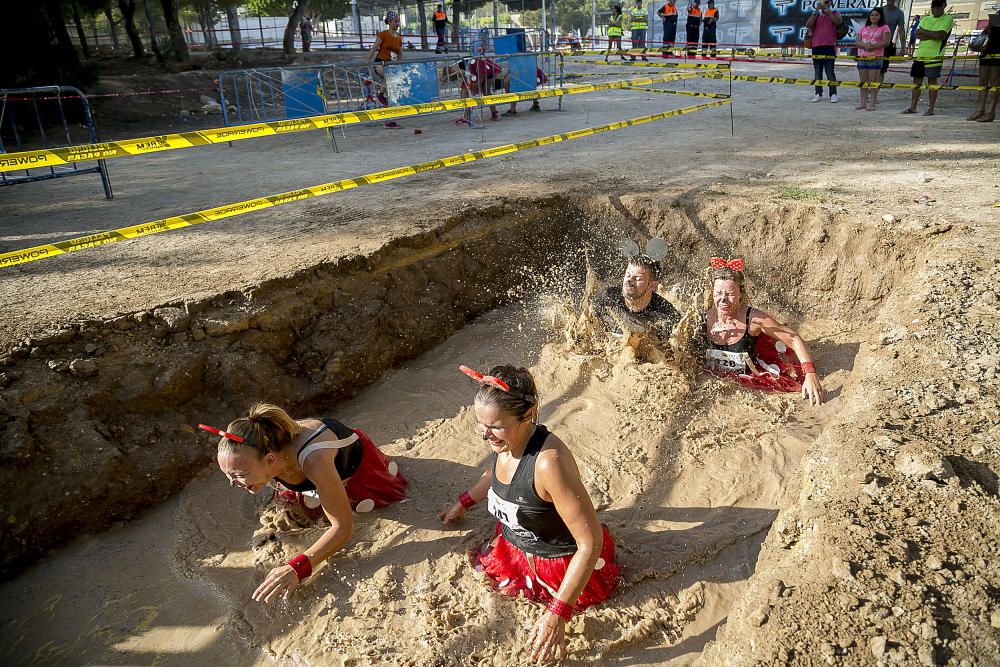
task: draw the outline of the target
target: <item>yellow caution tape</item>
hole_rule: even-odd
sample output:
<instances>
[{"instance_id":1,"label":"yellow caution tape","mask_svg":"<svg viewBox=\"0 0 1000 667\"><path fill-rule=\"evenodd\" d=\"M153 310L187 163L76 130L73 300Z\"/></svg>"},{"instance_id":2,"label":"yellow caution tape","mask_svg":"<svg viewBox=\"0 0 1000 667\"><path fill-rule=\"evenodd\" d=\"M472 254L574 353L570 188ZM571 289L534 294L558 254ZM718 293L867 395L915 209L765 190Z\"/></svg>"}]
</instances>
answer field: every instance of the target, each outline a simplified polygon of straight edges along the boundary
<instances>
[{"instance_id":1,"label":"yellow caution tape","mask_svg":"<svg viewBox=\"0 0 1000 667\"><path fill-rule=\"evenodd\" d=\"M88 248L141 237L215 220L237 216L257 210L403 177L529 149L581 138L728 104L732 101L725 99L573 131L491 148L402 167L221 206L195 212L49 244L27 248L0 254L0 267L14 266Z\"/></svg>"},{"instance_id":2,"label":"yellow caution tape","mask_svg":"<svg viewBox=\"0 0 1000 667\"><path fill-rule=\"evenodd\" d=\"M815 80L781 77L770 77L750 75L731 75L712 72L700 73L700 78L711 78L783 84L847 87L884 88L912 89L916 88L932 90L968 90L972 91L995 90L1000 90L1000 86L988 87L981 86L961 85L924 84L920 85L903 83L887 83L848 81Z\"/></svg>"},{"instance_id":3,"label":"yellow caution tape","mask_svg":"<svg viewBox=\"0 0 1000 667\"><path fill-rule=\"evenodd\" d=\"M917 60L927 62L945 60L968 60L980 58L979 54L924 56L919 57L911 56L892 56L888 58L877 56L855 56L847 54L834 55L792 54L769 53L756 50L751 47L732 49L715 49L720 54L712 57L722 60L728 57L736 58L741 55L745 58L751 60L762 58L797 59L836 59L848 61L886 59L893 62L902 61L913 61ZM604 55L641 55L658 56L664 51L684 51L688 49L682 45L674 47L667 47L660 45L654 45L643 49L613 50L583 50L563 51L563 56ZM737 51L748 51L754 49L754 54L741 54Z\"/></svg>"},{"instance_id":4,"label":"yellow caution tape","mask_svg":"<svg viewBox=\"0 0 1000 667\"><path fill-rule=\"evenodd\" d=\"M589 60L566 60L564 64L586 64L616 66L647 67L673 68L686 69L711 69L730 70L730 63L678 63L664 62L640 61L613 62Z\"/></svg>"},{"instance_id":5,"label":"yellow caution tape","mask_svg":"<svg viewBox=\"0 0 1000 667\"><path fill-rule=\"evenodd\" d=\"M257 123L228 127L51 149L44 149L0 154L0 172L60 165L75 162L132 156L310 130L331 128L373 121L382 121L418 115L569 95L580 94L674 80L675 75L666 74L658 77L569 86L519 93L509 93L412 105L393 106L373 110L311 116L298 119Z\"/></svg>"},{"instance_id":6,"label":"yellow caution tape","mask_svg":"<svg viewBox=\"0 0 1000 667\"><path fill-rule=\"evenodd\" d=\"M728 99L731 97L727 94L715 93L708 93L688 91L672 90L638 87L628 87L627 90L631 90L678 95L698 97L717 99Z\"/></svg>"}]
</instances>

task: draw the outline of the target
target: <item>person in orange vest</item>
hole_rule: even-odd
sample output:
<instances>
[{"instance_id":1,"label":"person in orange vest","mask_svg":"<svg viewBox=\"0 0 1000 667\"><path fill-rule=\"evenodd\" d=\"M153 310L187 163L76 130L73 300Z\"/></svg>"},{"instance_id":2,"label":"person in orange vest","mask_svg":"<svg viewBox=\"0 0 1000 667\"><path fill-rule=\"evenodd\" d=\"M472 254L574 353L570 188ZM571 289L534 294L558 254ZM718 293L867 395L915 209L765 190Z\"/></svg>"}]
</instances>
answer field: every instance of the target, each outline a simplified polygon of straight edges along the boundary
<instances>
[{"instance_id":1,"label":"person in orange vest","mask_svg":"<svg viewBox=\"0 0 1000 667\"><path fill-rule=\"evenodd\" d=\"M657 11L657 15L662 18L663 26L663 50L665 53L672 50L676 40L676 36L678 20L678 15L676 7L676 0L669 0L666 4Z\"/></svg>"},{"instance_id":2,"label":"person in orange vest","mask_svg":"<svg viewBox=\"0 0 1000 667\"><path fill-rule=\"evenodd\" d=\"M438 39L435 53L448 53L446 41L446 28L450 23L444 10L444 4L438 4L437 8L433 15L433 23Z\"/></svg>"},{"instance_id":3,"label":"person in orange vest","mask_svg":"<svg viewBox=\"0 0 1000 667\"><path fill-rule=\"evenodd\" d=\"M712 58L717 55L717 26L720 16L719 11L715 6L715 0L708 0L708 8L705 10L703 19L702 46L702 57L707 56L710 48Z\"/></svg>"},{"instance_id":4,"label":"person in orange vest","mask_svg":"<svg viewBox=\"0 0 1000 667\"><path fill-rule=\"evenodd\" d=\"M687 49L689 57L694 57L698 48L700 27L702 20L702 12L700 8L700 0L693 0L687 9L686 34Z\"/></svg>"},{"instance_id":5,"label":"person in orange vest","mask_svg":"<svg viewBox=\"0 0 1000 667\"><path fill-rule=\"evenodd\" d=\"M402 60L402 38L399 31L400 19L396 11L388 10L384 21L387 26L386 30L381 31L377 34L376 39L368 54L368 62L374 62L372 69L375 78L380 80L383 90L376 94L378 101L385 106L389 106L387 95L384 66L394 61L398 62ZM384 125L388 128L397 129L403 127L394 121L387 121Z\"/></svg>"}]
</instances>

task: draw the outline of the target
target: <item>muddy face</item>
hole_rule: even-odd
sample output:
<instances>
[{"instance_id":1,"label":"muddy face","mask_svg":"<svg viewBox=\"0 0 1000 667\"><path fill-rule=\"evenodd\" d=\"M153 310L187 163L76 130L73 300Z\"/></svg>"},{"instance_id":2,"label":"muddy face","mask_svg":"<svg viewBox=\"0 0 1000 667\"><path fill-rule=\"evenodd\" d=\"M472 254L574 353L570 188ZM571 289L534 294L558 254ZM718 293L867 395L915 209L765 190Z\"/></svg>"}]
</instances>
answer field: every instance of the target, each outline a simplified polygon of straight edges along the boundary
<instances>
[{"instance_id":1,"label":"muddy face","mask_svg":"<svg viewBox=\"0 0 1000 667\"><path fill-rule=\"evenodd\" d=\"M475 413L479 432L482 437L496 453L510 452L513 446L519 446L525 442L534 425L531 417L534 413L534 408L521 418L505 412L501 407L494 405L484 405L477 401L475 405Z\"/></svg>"},{"instance_id":2,"label":"muddy face","mask_svg":"<svg viewBox=\"0 0 1000 667\"><path fill-rule=\"evenodd\" d=\"M273 453L269 453L258 460L254 451L245 448L234 452L219 452L217 459L220 468L227 478L231 486L244 489L250 493L255 494L265 487L275 475L274 469L277 457Z\"/></svg>"},{"instance_id":3,"label":"muddy face","mask_svg":"<svg viewBox=\"0 0 1000 667\"><path fill-rule=\"evenodd\" d=\"M741 300L741 290L739 284L734 280L719 279L715 281L713 285L713 292L712 301L718 313L727 317L734 317L740 308Z\"/></svg>"},{"instance_id":4,"label":"muddy face","mask_svg":"<svg viewBox=\"0 0 1000 667\"><path fill-rule=\"evenodd\" d=\"M653 278L651 272L647 269L641 266L631 265L627 267L622 284L623 293L627 299L634 300L640 299L650 294L656 287L657 282Z\"/></svg>"}]
</instances>

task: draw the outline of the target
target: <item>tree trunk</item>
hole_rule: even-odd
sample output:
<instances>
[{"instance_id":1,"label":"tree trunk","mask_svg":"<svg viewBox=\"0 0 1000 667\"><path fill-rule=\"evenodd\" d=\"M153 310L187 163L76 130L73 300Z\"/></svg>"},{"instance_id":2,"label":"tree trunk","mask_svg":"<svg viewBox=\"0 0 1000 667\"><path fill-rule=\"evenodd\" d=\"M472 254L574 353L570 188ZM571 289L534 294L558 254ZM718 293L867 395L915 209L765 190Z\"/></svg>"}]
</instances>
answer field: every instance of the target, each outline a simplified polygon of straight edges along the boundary
<instances>
[{"instance_id":1,"label":"tree trunk","mask_svg":"<svg viewBox=\"0 0 1000 667\"><path fill-rule=\"evenodd\" d=\"M283 51L285 55L290 56L294 55L295 51L294 44L295 32L306 13L310 4L310 0L299 0L292 12L290 16L284 32L283 41Z\"/></svg>"},{"instance_id":2,"label":"tree trunk","mask_svg":"<svg viewBox=\"0 0 1000 667\"><path fill-rule=\"evenodd\" d=\"M241 47L241 34L238 13L237 15L236 5L230 4L225 7L229 29L231 35L232 47L233 51L238 51Z\"/></svg>"},{"instance_id":3,"label":"tree trunk","mask_svg":"<svg viewBox=\"0 0 1000 667\"><path fill-rule=\"evenodd\" d=\"M418 0L418 13L421 29L420 27L421 43L421 48L425 50L429 49L426 15L424 0Z\"/></svg>"},{"instance_id":4,"label":"tree trunk","mask_svg":"<svg viewBox=\"0 0 1000 667\"><path fill-rule=\"evenodd\" d=\"M206 47L213 49L218 48L218 41L215 34L215 15L213 10L207 5L202 5L198 8L199 20L201 24Z\"/></svg>"},{"instance_id":5,"label":"tree trunk","mask_svg":"<svg viewBox=\"0 0 1000 667\"><path fill-rule=\"evenodd\" d=\"M102 9L108 24L112 43L112 47L114 51L119 51L120 45L116 26L112 15L111 4L110 5L111 0L105 0L105 2Z\"/></svg>"},{"instance_id":6,"label":"tree trunk","mask_svg":"<svg viewBox=\"0 0 1000 667\"><path fill-rule=\"evenodd\" d=\"M452 23L452 37L455 44L455 49L458 50L459 37L460 9L459 11L460 0L454 0L452 7L453 12Z\"/></svg>"},{"instance_id":7,"label":"tree trunk","mask_svg":"<svg viewBox=\"0 0 1000 667\"><path fill-rule=\"evenodd\" d=\"M131 44L135 59L143 59L145 56L144 47L138 30L135 23L134 17L136 8L135 4L135 0L118 0L118 5L123 17L126 32Z\"/></svg>"},{"instance_id":8,"label":"tree trunk","mask_svg":"<svg viewBox=\"0 0 1000 667\"><path fill-rule=\"evenodd\" d=\"M172 57L178 61L183 62L189 60L188 48L184 36L182 28L179 21L177 2L174 0L160 0L166 25L170 36L170 41Z\"/></svg>"},{"instance_id":9,"label":"tree trunk","mask_svg":"<svg viewBox=\"0 0 1000 667\"><path fill-rule=\"evenodd\" d=\"M48 16L49 23L55 35L60 51L63 51L63 60L71 60L74 64L78 62L76 51L65 25L65 22L59 0L46 0L46 13Z\"/></svg>"},{"instance_id":10,"label":"tree trunk","mask_svg":"<svg viewBox=\"0 0 1000 667\"><path fill-rule=\"evenodd\" d=\"M72 14L78 37L82 53L86 59L90 59L91 56L86 38L81 21L76 0L71 0L71 4Z\"/></svg>"},{"instance_id":11,"label":"tree trunk","mask_svg":"<svg viewBox=\"0 0 1000 667\"><path fill-rule=\"evenodd\" d=\"M155 32L155 27L149 5L150 0L143 0L144 7L151 41L151 47L158 63L162 65L164 62L164 57L159 47L158 41Z\"/></svg>"}]
</instances>

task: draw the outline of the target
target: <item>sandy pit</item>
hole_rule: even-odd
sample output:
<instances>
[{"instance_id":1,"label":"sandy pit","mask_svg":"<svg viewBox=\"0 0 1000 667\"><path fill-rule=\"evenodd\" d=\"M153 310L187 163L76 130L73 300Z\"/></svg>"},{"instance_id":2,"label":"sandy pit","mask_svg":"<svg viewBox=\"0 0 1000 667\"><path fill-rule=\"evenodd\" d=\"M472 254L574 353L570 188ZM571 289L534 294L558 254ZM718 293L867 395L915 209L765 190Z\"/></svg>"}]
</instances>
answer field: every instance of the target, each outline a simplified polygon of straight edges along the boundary
<instances>
[{"instance_id":1,"label":"sandy pit","mask_svg":"<svg viewBox=\"0 0 1000 667\"><path fill-rule=\"evenodd\" d=\"M571 446L600 515L617 539L626 583L614 598L571 622L568 643L575 664L905 664L992 665L1000 653L999 551L1000 308L996 198L1000 162L988 148L992 130L958 118L968 97L944 97L934 122L852 116L848 108L801 104L804 88L735 84L736 137L729 136L729 113L712 111L553 148L253 214L244 218L30 264L0 273L0 455L2 559L0 657L7 664L507 665L520 663L523 636L539 608L493 595L465 559L493 530L481 507L447 530L434 513L470 483L487 458L473 431L470 383L453 368L511 361L533 368L543 393L542 420ZM425 119L420 137L388 140L381 128L357 128L339 142L344 153L321 152L313 134L111 163L119 200L102 203L85 177L45 184L46 201L25 188L3 193L2 245L8 249L505 142L535 137L690 103L658 94L619 91L458 135L447 117ZM746 256L753 301L801 330L815 355L830 401L815 409L795 397L758 394L621 351L600 353L568 343L566 312L578 303L587 259L603 279L621 270L613 251L620 239L660 235L670 246L662 293L684 309L692 305L711 254ZM397 506L358 516L354 538L286 604L256 605L248 596L267 569L310 542L320 529L229 488L211 464L211 443L192 427L199 422L223 423L261 397L287 405L298 415L334 415L371 433L411 481L410 498ZM685 89L723 91L720 82L688 82ZM774 73L767 65L739 66L745 73ZM928 191L938 199L931 207L912 202Z\"/></svg>"}]
</instances>

